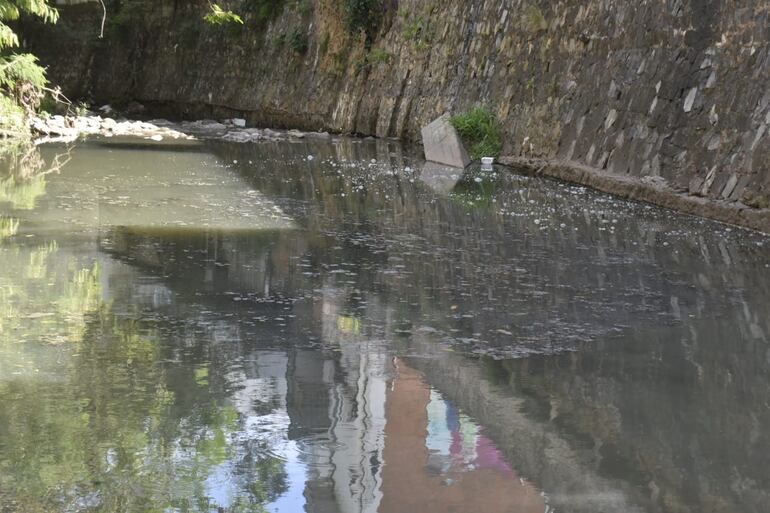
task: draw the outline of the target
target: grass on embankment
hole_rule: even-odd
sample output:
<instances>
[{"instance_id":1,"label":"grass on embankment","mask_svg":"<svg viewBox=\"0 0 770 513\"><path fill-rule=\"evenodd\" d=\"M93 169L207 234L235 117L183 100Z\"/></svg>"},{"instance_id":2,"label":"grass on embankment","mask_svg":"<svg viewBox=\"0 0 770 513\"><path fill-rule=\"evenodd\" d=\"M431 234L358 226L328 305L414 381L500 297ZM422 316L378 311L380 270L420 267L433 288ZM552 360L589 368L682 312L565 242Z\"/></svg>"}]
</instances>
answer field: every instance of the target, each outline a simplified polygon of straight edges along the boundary
<instances>
[{"instance_id":1,"label":"grass on embankment","mask_svg":"<svg viewBox=\"0 0 770 513\"><path fill-rule=\"evenodd\" d=\"M467 148L472 159L477 160L483 157L499 157L502 150L502 138L499 123L495 116L485 107L477 106L469 111L451 117L450 121L457 131Z\"/></svg>"}]
</instances>

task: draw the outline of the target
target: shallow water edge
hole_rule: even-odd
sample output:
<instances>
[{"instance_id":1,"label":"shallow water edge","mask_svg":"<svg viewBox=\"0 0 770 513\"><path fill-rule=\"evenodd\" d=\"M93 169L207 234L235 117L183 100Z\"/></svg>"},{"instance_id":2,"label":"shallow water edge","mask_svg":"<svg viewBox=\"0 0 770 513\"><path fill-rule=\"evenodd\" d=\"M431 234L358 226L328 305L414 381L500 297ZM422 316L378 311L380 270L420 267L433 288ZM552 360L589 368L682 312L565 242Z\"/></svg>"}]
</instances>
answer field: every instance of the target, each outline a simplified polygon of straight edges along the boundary
<instances>
[{"instance_id":1,"label":"shallow water edge","mask_svg":"<svg viewBox=\"0 0 770 513\"><path fill-rule=\"evenodd\" d=\"M734 199L718 198L700 195L695 191L678 190L659 177L639 177L608 172L573 161L553 159L541 159L513 156L502 156L498 162L519 172L541 174L545 176L588 187L626 199L644 202L684 213L770 234L770 208L752 207ZM306 132L294 129L288 130L263 129L246 126L245 120L237 118L223 120L171 121L164 119L141 121L124 120L117 122L109 117L89 116L67 117L60 116L50 119L34 118L31 122L33 130L42 136L39 142L71 141L84 135L131 136L157 140L165 138L218 140L239 143L251 143L273 140L314 138L323 140L332 138L329 132ZM414 147L415 154L421 153L421 148Z\"/></svg>"}]
</instances>

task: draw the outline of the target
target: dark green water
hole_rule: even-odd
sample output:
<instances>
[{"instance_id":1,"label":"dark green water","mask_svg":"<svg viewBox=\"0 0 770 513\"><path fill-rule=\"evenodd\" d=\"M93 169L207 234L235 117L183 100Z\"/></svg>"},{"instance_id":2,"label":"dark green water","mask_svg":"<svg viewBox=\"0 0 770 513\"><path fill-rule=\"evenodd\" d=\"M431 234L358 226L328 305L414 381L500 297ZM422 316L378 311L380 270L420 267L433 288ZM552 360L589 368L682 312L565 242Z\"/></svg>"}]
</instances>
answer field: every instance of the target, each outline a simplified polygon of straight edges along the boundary
<instances>
[{"instance_id":1,"label":"dark green water","mask_svg":"<svg viewBox=\"0 0 770 513\"><path fill-rule=\"evenodd\" d=\"M115 139L79 143L73 148L50 145L5 165L0 182L0 512L540 512L770 512L770 238L537 178L473 170L460 176L409 157L395 144L349 140L249 145L175 144Z\"/></svg>"}]
</instances>

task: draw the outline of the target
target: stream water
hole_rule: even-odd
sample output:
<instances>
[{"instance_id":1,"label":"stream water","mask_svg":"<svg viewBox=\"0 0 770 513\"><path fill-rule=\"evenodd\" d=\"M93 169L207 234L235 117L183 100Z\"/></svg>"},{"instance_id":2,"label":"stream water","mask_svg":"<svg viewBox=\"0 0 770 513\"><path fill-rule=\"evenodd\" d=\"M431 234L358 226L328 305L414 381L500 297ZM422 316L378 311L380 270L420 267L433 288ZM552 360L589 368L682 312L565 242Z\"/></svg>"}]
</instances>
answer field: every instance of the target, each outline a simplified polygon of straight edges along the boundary
<instances>
[{"instance_id":1,"label":"stream water","mask_svg":"<svg viewBox=\"0 0 770 513\"><path fill-rule=\"evenodd\" d=\"M239 144L110 139L82 141L72 147L50 144L5 162L0 184L0 512L366 512L397 513L705 512L736 513L768 512L770 498L770 237L644 205L626 202L579 187L498 170L461 173L422 163L393 142L348 140Z\"/></svg>"}]
</instances>

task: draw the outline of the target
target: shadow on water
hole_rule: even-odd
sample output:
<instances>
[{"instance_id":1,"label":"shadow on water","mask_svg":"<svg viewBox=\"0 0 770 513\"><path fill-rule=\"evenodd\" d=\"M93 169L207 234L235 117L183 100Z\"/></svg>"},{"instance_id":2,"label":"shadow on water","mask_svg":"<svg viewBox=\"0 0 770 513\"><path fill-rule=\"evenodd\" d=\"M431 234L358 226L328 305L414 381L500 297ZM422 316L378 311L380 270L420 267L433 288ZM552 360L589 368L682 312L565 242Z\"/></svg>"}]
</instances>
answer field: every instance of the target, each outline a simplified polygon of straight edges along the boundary
<instances>
[{"instance_id":1,"label":"shadow on water","mask_svg":"<svg viewBox=\"0 0 770 513\"><path fill-rule=\"evenodd\" d=\"M767 237L590 192L582 188L496 170L461 173L421 163L393 142L317 141L182 148L137 141L80 142L60 173L42 174L62 148L42 147L39 171L0 175L0 405L0 511L218 511L403 512L407 511L760 512L768 502L768 340L768 241Z\"/></svg>"}]
</instances>

